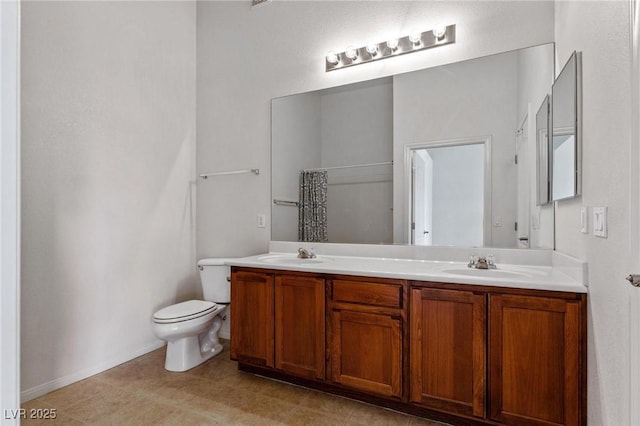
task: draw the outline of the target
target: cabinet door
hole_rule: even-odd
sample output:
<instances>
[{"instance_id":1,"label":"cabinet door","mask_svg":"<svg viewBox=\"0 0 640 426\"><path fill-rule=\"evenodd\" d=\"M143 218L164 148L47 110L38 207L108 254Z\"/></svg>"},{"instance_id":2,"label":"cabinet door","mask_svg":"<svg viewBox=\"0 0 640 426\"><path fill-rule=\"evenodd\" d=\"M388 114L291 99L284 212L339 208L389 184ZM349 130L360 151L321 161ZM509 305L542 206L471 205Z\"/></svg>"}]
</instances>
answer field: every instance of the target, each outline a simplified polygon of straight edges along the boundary
<instances>
[{"instance_id":1,"label":"cabinet door","mask_svg":"<svg viewBox=\"0 0 640 426\"><path fill-rule=\"evenodd\" d=\"M332 380L347 386L369 392L387 396L401 397L402 389L402 349L401 320L388 315L357 312L342 310L333 311L332 320Z\"/></svg>"},{"instance_id":2,"label":"cabinet door","mask_svg":"<svg viewBox=\"0 0 640 426\"><path fill-rule=\"evenodd\" d=\"M466 291L415 288L411 289L410 321L410 401L425 407L480 417L485 417L485 405L486 361L485 351L486 321L486 295Z\"/></svg>"},{"instance_id":3,"label":"cabinet door","mask_svg":"<svg viewBox=\"0 0 640 426\"><path fill-rule=\"evenodd\" d=\"M231 359L270 367L274 367L274 337L273 306L274 288L272 275L266 274L242 271L233 271L231 281L231 296L233 313L231 317Z\"/></svg>"},{"instance_id":4,"label":"cabinet door","mask_svg":"<svg viewBox=\"0 0 640 426\"><path fill-rule=\"evenodd\" d=\"M325 359L325 292L323 279L297 276L277 276L275 282L275 311L276 355L275 360L276 368L302 377L324 379Z\"/></svg>"},{"instance_id":5,"label":"cabinet door","mask_svg":"<svg viewBox=\"0 0 640 426\"><path fill-rule=\"evenodd\" d=\"M581 321L580 301L509 295L491 295L490 302L489 370L490 374L490 418L505 424L530 426L535 425L577 425L581 423L580 407Z\"/></svg>"}]
</instances>

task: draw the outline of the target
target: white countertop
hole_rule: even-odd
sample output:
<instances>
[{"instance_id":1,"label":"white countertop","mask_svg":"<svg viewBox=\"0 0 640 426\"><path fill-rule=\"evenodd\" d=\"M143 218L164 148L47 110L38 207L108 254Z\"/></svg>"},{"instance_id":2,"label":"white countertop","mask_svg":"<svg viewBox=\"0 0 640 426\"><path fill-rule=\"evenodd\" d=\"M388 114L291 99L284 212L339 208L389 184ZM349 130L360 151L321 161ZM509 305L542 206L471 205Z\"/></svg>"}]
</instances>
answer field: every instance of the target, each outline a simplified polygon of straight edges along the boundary
<instances>
[{"instance_id":1,"label":"white countertop","mask_svg":"<svg viewBox=\"0 0 640 426\"><path fill-rule=\"evenodd\" d=\"M542 290L582 293L587 293L587 288L583 283L566 273L566 268L560 267L533 265L497 264L497 269L485 270L468 268L466 262L454 261L405 259L397 258L318 255L316 259L298 259L295 253L284 253L272 252L265 254L229 260L227 264L233 266L330 274L336 274L437 282Z\"/></svg>"}]
</instances>

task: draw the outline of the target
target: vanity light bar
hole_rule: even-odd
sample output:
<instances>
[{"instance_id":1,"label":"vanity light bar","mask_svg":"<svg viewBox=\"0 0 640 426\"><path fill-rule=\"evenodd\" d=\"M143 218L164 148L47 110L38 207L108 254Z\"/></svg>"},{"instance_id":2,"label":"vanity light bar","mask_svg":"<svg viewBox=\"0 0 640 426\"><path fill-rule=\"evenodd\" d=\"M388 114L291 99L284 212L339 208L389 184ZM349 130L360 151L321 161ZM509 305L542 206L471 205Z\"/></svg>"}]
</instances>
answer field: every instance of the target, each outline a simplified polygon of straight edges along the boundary
<instances>
[{"instance_id":1,"label":"vanity light bar","mask_svg":"<svg viewBox=\"0 0 640 426\"><path fill-rule=\"evenodd\" d=\"M455 43L455 24L446 26L436 26L433 30L429 30L421 33L415 32L402 38L394 39L378 43L371 43L366 46L357 48L350 46L342 53L329 52L325 58L325 68L326 72L344 68L404 54Z\"/></svg>"}]
</instances>

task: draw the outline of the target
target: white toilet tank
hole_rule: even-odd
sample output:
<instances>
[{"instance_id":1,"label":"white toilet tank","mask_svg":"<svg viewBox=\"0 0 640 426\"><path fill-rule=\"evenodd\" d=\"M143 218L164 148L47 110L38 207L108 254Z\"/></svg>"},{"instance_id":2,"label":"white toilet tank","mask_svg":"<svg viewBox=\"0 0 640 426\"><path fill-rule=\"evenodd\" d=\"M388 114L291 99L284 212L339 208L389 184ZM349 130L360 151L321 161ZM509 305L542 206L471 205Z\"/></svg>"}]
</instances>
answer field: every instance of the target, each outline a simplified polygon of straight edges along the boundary
<instances>
[{"instance_id":1,"label":"white toilet tank","mask_svg":"<svg viewBox=\"0 0 640 426\"><path fill-rule=\"evenodd\" d=\"M198 261L198 265L203 293L204 300L222 304L226 304L230 303L230 267L224 263L232 259L222 258L206 258Z\"/></svg>"}]
</instances>

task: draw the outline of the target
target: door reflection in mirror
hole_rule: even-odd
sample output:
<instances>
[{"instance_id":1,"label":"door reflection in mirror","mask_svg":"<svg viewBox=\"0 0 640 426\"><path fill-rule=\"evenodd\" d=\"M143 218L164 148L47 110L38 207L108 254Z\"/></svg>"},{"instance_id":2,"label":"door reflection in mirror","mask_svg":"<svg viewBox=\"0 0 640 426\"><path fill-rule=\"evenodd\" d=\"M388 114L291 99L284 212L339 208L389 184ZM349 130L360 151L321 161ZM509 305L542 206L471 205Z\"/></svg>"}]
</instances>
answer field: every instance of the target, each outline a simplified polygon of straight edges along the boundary
<instances>
[{"instance_id":1,"label":"door reflection in mirror","mask_svg":"<svg viewBox=\"0 0 640 426\"><path fill-rule=\"evenodd\" d=\"M485 142L480 142L440 145L411 149L411 243L419 245L457 246L480 247L485 245L484 219L489 217L485 195L487 186L485 180L489 171L486 163Z\"/></svg>"},{"instance_id":2,"label":"door reflection in mirror","mask_svg":"<svg viewBox=\"0 0 640 426\"><path fill-rule=\"evenodd\" d=\"M531 212L530 205L530 195L529 190L531 187L530 178L531 172L529 169L532 158L528 153L529 149L528 138L528 133L526 130L529 126L528 117L526 117L520 127L516 132L516 159L517 197L517 211L515 228L517 239L518 248L529 248L530 230L529 217Z\"/></svg>"},{"instance_id":3,"label":"door reflection in mirror","mask_svg":"<svg viewBox=\"0 0 640 426\"><path fill-rule=\"evenodd\" d=\"M554 158L553 167L553 192L555 200L573 197L575 195L576 179L575 169L576 165L575 142L575 136L572 132L564 135L554 132L553 141L553 154Z\"/></svg>"}]
</instances>

